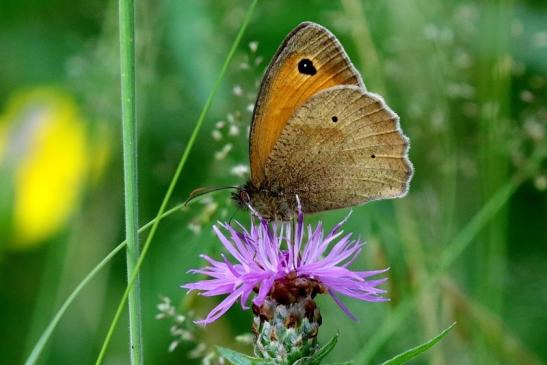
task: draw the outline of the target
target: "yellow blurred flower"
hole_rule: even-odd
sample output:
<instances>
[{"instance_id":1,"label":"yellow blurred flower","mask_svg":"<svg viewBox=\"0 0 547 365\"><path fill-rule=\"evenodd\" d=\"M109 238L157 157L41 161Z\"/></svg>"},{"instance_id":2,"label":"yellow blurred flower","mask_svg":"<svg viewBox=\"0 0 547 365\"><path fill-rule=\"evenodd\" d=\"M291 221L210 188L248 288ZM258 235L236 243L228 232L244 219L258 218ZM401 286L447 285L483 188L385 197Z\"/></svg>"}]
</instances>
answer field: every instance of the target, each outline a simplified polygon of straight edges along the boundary
<instances>
[{"instance_id":1,"label":"yellow blurred flower","mask_svg":"<svg viewBox=\"0 0 547 365\"><path fill-rule=\"evenodd\" d=\"M20 93L8 101L5 112L0 118L0 174L11 179L11 188L12 196L8 203L0 204L0 209L11 210L9 226L9 247L20 249L35 246L57 232L62 228L77 205L79 194L89 173L89 143L86 134L86 124L75 102L71 96L54 89L42 88Z\"/></svg>"}]
</instances>

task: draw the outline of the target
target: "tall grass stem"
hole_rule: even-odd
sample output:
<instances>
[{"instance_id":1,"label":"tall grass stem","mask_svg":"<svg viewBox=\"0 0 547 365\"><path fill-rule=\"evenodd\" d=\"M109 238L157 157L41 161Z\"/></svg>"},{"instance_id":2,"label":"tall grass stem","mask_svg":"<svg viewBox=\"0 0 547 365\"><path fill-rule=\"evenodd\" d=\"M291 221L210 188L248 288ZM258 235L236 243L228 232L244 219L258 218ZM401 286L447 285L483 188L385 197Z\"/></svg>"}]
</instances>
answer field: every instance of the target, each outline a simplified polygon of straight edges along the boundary
<instances>
[{"instance_id":1,"label":"tall grass stem","mask_svg":"<svg viewBox=\"0 0 547 365\"><path fill-rule=\"evenodd\" d=\"M143 364L142 353L143 342L142 337L140 282L138 272L135 268L139 257L138 224L138 188L137 165L137 141L135 95L135 31L134 0L119 0L119 29L120 51L122 124L123 157L126 239L127 243L126 256L128 279L129 284L133 272L137 272L133 285L127 285L131 287L128 304L129 318L130 350L131 364L138 365Z\"/></svg>"},{"instance_id":2,"label":"tall grass stem","mask_svg":"<svg viewBox=\"0 0 547 365\"><path fill-rule=\"evenodd\" d=\"M171 196L178 181L203 123L206 115L218 90L230 63L234 55L257 4L258 0L253 0L248 9L239 31L225 60L219 75L213 87L199 116L193 131L183 153L158 211L157 217L161 216L165 210L170 200ZM110 341L130 291L138 276L138 272L147 253L160 221L156 220L152 226L130 279L127 287L121 299L104 341L100 352L96 361L96 365L101 364L103 360Z\"/></svg>"}]
</instances>

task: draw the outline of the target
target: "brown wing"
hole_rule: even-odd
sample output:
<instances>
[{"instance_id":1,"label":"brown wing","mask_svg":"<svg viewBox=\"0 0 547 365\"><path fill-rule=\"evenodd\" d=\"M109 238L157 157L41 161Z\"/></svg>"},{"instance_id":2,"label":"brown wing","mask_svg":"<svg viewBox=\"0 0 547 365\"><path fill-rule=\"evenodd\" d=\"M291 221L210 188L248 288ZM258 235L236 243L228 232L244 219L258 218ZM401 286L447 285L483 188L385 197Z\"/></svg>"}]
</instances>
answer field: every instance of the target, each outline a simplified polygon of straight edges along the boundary
<instances>
[{"instance_id":1,"label":"brown wing","mask_svg":"<svg viewBox=\"0 0 547 365\"><path fill-rule=\"evenodd\" d=\"M384 102L381 97L354 86L337 86L321 92L313 97L301 107L287 123L265 166L265 180L272 190L282 191L286 194L298 194L302 202L304 211L309 213L361 204L371 200L399 197L406 194L413 169L408 157L409 144L399 127L399 118Z\"/></svg>"},{"instance_id":2,"label":"brown wing","mask_svg":"<svg viewBox=\"0 0 547 365\"><path fill-rule=\"evenodd\" d=\"M351 63L343 48L334 35L320 25L309 22L305 22L296 27L286 38L274 56L263 78L260 90L256 102L250 134L250 154L251 182L258 187L264 178L264 165L283 129L294 112L312 96L322 90L341 84L355 85L365 88L360 76Z\"/></svg>"}]
</instances>

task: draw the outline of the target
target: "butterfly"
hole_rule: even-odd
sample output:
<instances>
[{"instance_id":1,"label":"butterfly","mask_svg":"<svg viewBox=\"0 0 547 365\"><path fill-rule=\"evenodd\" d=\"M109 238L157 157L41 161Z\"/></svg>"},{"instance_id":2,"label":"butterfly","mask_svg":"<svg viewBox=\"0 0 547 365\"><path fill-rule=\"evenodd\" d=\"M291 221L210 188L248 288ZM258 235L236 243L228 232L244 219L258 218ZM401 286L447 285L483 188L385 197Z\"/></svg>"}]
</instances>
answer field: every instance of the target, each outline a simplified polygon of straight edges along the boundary
<instances>
[{"instance_id":1,"label":"butterfly","mask_svg":"<svg viewBox=\"0 0 547 365\"><path fill-rule=\"evenodd\" d=\"M400 128L398 115L387 106L381 96L368 92L360 75L349 59L341 44L331 32L322 26L311 22L304 22L290 32L275 54L263 77L252 117L249 139L250 179L231 195L239 207L250 207L265 219L287 221L296 217L300 204L303 213L312 213L358 205L374 200L399 197L406 195L414 169L408 158L409 141Z\"/></svg>"}]
</instances>

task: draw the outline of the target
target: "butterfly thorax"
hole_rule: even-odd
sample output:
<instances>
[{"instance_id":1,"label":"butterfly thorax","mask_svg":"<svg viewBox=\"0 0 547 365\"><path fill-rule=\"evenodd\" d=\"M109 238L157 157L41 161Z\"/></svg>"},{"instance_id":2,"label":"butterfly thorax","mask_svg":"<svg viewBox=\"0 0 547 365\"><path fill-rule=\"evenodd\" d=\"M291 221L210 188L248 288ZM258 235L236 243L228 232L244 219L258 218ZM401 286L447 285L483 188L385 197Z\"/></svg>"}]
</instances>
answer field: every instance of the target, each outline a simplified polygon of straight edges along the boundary
<instances>
[{"instance_id":1,"label":"butterfly thorax","mask_svg":"<svg viewBox=\"0 0 547 365\"><path fill-rule=\"evenodd\" d=\"M237 191L232 194L232 198L240 208L245 209L253 208L264 219L280 221L289 221L297 216L297 202L294 194L288 194L280 189L275 187L265 186L256 186L249 180L245 185L238 187Z\"/></svg>"}]
</instances>

